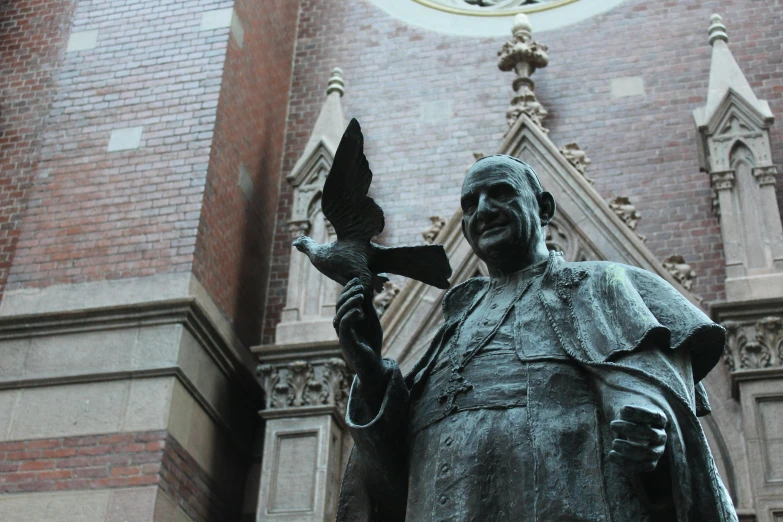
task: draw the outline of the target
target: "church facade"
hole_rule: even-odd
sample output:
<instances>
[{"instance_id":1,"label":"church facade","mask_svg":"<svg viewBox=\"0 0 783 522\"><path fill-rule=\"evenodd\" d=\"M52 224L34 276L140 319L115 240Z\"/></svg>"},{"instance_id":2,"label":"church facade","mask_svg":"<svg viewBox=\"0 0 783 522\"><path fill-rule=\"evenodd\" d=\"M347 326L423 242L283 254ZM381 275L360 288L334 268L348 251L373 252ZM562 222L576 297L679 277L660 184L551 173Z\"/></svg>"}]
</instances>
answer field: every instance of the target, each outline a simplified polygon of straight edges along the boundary
<instances>
[{"instance_id":1,"label":"church facade","mask_svg":"<svg viewBox=\"0 0 783 522\"><path fill-rule=\"evenodd\" d=\"M339 288L316 272L290 242L303 233L323 243L335 234L319 209L321 188L349 117L360 120L374 177L371 194L386 211L386 228L377 241L385 245L443 243L454 270L452 285L487 272L460 234L459 190L466 170L477 158L501 152L530 163L559 205L546 242L570 261L610 259L656 272L728 330L724 360L704 381L713 411L701 424L741 521L778 522L783 519L783 244L778 166L783 160L783 138L774 117L783 113L782 2L598 0L238 0L117 2L74 0L20 0L0 6L0 507L0 520L149 521L333 521L341 477L352 444L343 418L350 376L330 322ZM374 299L384 327L384 352L409 370L427 347L441 322L441 290L394 277Z\"/></svg>"}]
</instances>

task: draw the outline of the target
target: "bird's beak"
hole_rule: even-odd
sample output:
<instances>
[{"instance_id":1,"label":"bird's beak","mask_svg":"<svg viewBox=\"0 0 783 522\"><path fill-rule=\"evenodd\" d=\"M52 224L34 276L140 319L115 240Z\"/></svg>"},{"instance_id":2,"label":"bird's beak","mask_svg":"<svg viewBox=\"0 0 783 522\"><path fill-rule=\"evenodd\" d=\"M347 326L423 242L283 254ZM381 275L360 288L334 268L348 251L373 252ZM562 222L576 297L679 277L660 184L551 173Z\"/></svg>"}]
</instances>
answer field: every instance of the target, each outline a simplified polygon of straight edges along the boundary
<instances>
[{"instance_id":1,"label":"bird's beak","mask_svg":"<svg viewBox=\"0 0 783 522\"><path fill-rule=\"evenodd\" d=\"M302 248L304 244L304 236L301 236L295 240L291 245L298 249L296 250L302 251Z\"/></svg>"}]
</instances>

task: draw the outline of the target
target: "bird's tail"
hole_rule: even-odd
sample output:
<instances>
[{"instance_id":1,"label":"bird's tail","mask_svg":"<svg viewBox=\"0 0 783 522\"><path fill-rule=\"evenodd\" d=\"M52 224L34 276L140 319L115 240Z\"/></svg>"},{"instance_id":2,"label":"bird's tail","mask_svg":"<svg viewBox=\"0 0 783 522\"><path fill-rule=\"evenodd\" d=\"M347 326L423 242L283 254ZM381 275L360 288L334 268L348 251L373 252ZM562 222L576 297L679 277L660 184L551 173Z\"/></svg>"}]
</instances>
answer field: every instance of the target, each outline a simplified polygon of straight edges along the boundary
<instances>
[{"instance_id":1,"label":"bird's tail","mask_svg":"<svg viewBox=\"0 0 783 522\"><path fill-rule=\"evenodd\" d=\"M448 258L442 245L428 245L388 248L374 245L378 250L374 256L372 269L374 273L391 273L418 280L424 283L438 288L445 289L449 287L448 279L452 273Z\"/></svg>"}]
</instances>

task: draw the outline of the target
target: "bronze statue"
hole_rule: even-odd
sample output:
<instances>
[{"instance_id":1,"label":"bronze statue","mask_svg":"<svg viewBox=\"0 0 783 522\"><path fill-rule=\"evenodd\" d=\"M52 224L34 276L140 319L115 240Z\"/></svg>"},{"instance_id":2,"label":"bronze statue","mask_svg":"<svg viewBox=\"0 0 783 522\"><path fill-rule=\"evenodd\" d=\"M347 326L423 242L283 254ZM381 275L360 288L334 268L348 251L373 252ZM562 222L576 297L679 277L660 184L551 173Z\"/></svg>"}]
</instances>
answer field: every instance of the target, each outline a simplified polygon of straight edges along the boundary
<instances>
[{"instance_id":1,"label":"bronze statue","mask_svg":"<svg viewBox=\"0 0 783 522\"><path fill-rule=\"evenodd\" d=\"M355 276L367 290L366 297L371 309L372 289L380 293L388 279L379 273L392 273L419 280L427 284L444 289L449 287L448 279L452 272L449 262L442 245L425 245L389 248L373 243L370 239L383 231L385 223L383 211L372 198L367 195L372 179L372 173L363 151L364 141L360 126L356 119L352 119L343 136L336 152L332 167L325 181L321 202L323 214L335 229L337 240L331 243L320 245L307 236L300 236L292 245L308 256L311 262L320 272L343 286Z\"/></svg>"},{"instance_id":2,"label":"bronze statue","mask_svg":"<svg viewBox=\"0 0 783 522\"><path fill-rule=\"evenodd\" d=\"M335 322L346 361L356 370L346 416L355 444L341 488L338 522L521 521L690 521L736 521L735 512L717 471L697 417L710 412L701 381L720 358L726 333L662 279L639 268L608 262L569 263L546 249L545 228L555 213L555 203L529 166L510 156L492 156L478 160L467 174L462 190L463 232L476 254L489 266L490 278L473 278L450 290L443 299L444 322L426 353L405 378L394 361L381 357L382 330L376 315L364 305L370 284L357 277L348 282L337 303Z\"/></svg>"}]
</instances>

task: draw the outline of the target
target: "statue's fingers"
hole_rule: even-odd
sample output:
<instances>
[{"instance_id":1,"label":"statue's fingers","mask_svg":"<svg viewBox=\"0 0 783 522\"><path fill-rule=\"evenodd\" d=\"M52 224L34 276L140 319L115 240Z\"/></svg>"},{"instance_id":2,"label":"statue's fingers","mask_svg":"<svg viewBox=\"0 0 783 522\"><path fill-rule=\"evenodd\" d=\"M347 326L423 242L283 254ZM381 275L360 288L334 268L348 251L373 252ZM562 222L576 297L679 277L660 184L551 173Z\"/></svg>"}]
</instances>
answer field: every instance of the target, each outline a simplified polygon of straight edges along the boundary
<instances>
[{"instance_id":1,"label":"statue's fingers","mask_svg":"<svg viewBox=\"0 0 783 522\"><path fill-rule=\"evenodd\" d=\"M357 294L362 293L363 287L359 284L354 284L352 285L350 281L345 287L338 299L335 307L339 309L342 304L348 299L352 297ZM358 278L351 281L358 283Z\"/></svg>"},{"instance_id":2,"label":"statue's fingers","mask_svg":"<svg viewBox=\"0 0 783 522\"><path fill-rule=\"evenodd\" d=\"M643 460L641 461L629 459L619 452L613 451L609 451L608 460L620 466L625 470L628 470L640 472L650 472L654 470L657 464L657 459L649 460Z\"/></svg>"},{"instance_id":3,"label":"statue's fingers","mask_svg":"<svg viewBox=\"0 0 783 522\"><path fill-rule=\"evenodd\" d=\"M360 316L362 312L358 309L354 308L345 312L337 324L337 328L340 339L350 339L355 342L356 338L356 334L353 327Z\"/></svg>"},{"instance_id":4,"label":"statue's fingers","mask_svg":"<svg viewBox=\"0 0 783 522\"><path fill-rule=\"evenodd\" d=\"M622 408L619 414L620 420L623 420L639 424L646 424L658 428L663 428L666 426L667 420L666 416L661 412L637 406L627 405Z\"/></svg>"},{"instance_id":5,"label":"statue's fingers","mask_svg":"<svg viewBox=\"0 0 783 522\"><path fill-rule=\"evenodd\" d=\"M612 443L612 450L620 454L624 457L630 460L637 461L657 460L660 456L659 448L650 446L645 444L622 439L614 439Z\"/></svg>"},{"instance_id":6,"label":"statue's fingers","mask_svg":"<svg viewBox=\"0 0 783 522\"><path fill-rule=\"evenodd\" d=\"M613 431L624 438L638 442L646 442L652 445L657 445L665 443L666 439L666 434L664 430L653 428L647 425L638 424L621 420L614 420L610 425Z\"/></svg>"},{"instance_id":7,"label":"statue's fingers","mask_svg":"<svg viewBox=\"0 0 783 522\"><path fill-rule=\"evenodd\" d=\"M338 308L333 321L333 325L336 329L341 328L342 324L346 318L346 316L349 312L356 311L358 312L357 317L361 314L361 304L364 299L363 293L353 295L342 303ZM351 320L355 323L355 318Z\"/></svg>"}]
</instances>

